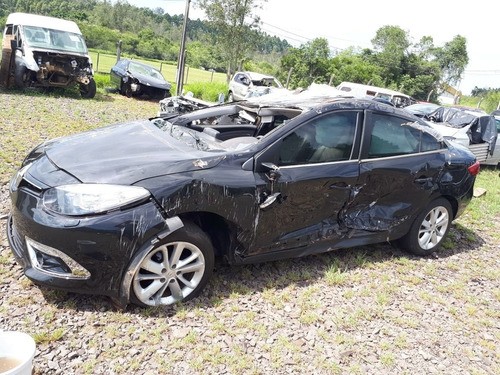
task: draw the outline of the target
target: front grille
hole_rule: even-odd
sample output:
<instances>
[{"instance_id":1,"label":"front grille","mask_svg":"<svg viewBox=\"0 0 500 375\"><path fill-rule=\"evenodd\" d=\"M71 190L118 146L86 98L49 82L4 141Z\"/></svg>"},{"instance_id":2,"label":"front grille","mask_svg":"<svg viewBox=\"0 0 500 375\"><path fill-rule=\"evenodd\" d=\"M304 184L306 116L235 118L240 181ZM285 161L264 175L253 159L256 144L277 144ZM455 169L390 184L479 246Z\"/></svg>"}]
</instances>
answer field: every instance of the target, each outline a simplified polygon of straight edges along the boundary
<instances>
[{"instance_id":1,"label":"front grille","mask_svg":"<svg viewBox=\"0 0 500 375\"><path fill-rule=\"evenodd\" d=\"M33 195L40 196L42 192L42 189L26 179L27 178L23 178L19 184L18 189L22 189Z\"/></svg>"}]
</instances>

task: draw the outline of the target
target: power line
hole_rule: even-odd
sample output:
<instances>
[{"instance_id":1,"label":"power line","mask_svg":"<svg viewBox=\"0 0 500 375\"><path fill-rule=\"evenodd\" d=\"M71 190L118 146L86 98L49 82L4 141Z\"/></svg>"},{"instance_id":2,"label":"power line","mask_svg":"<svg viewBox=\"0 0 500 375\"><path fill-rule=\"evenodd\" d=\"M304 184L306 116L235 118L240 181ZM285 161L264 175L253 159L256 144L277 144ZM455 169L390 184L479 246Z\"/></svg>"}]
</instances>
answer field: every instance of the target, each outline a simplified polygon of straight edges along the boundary
<instances>
[{"instance_id":1,"label":"power line","mask_svg":"<svg viewBox=\"0 0 500 375\"><path fill-rule=\"evenodd\" d=\"M261 28L262 31L281 37L285 39L294 41L303 44L301 43L310 42L315 40L283 29L263 22L263 24L267 25L268 26L273 27L284 32L285 33L276 32L276 31L265 28ZM345 49L329 44L330 51L331 50L335 52L333 53L338 53ZM290 35L296 36L297 37L292 37ZM297 39L297 38L301 38L302 39ZM288 34L283 34L286 33Z\"/></svg>"},{"instance_id":2,"label":"power line","mask_svg":"<svg viewBox=\"0 0 500 375\"><path fill-rule=\"evenodd\" d=\"M297 34L293 32L271 24L262 21L262 24L266 25L279 30L285 33L304 39L310 41L314 40L314 38L310 38L302 35ZM330 39L347 42L351 43L360 44L360 42L348 39L341 38L330 36L325 36L325 38Z\"/></svg>"}]
</instances>

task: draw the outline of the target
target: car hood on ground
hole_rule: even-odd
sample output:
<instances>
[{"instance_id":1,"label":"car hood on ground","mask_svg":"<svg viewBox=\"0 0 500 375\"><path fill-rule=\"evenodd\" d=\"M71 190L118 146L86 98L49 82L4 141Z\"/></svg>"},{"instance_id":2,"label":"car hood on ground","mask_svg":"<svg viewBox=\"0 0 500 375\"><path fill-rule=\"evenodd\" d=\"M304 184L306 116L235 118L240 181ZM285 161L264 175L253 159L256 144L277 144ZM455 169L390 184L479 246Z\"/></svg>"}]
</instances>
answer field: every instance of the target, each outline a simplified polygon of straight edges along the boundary
<instances>
[{"instance_id":1,"label":"car hood on ground","mask_svg":"<svg viewBox=\"0 0 500 375\"><path fill-rule=\"evenodd\" d=\"M162 175L211 168L218 164L226 155L222 152L210 152L198 150L183 139L179 140L159 129L148 120L122 124L113 125L68 137L57 139L48 143L44 148L45 154L53 164L85 183L133 184L142 180Z\"/></svg>"}]
</instances>

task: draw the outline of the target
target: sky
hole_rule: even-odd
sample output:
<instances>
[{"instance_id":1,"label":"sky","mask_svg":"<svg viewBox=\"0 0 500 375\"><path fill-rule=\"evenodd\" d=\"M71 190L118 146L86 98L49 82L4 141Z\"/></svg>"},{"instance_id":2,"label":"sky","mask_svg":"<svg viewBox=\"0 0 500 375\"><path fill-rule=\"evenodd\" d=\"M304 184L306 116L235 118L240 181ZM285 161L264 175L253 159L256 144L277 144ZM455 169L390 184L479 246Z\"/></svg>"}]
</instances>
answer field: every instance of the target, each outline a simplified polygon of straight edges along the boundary
<instances>
[{"instance_id":1,"label":"sky","mask_svg":"<svg viewBox=\"0 0 500 375\"><path fill-rule=\"evenodd\" d=\"M418 42L422 36L432 36L435 46L441 47L459 34L466 38L469 61L461 82L456 87L466 95L476 86L480 88L500 88L500 24L497 19L500 5L492 0L477 0L471 3L466 1L467 6L461 5L455 0L420 0L416 1L386 0L382 1L366 0L344 1L340 2L324 0L295 1L291 0L262 0L262 9L258 11L262 21L261 30L269 34L278 36L296 47L316 38L327 38L332 51L350 47L373 48L371 41L375 36L378 29L386 25L397 26L408 32L412 43ZM187 0L127 0L130 4L141 7L160 8L171 15L184 14ZM196 0L192 0L189 10L189 19L203 18L204 14L196 5Z\"/></svg>"}]
</instances>

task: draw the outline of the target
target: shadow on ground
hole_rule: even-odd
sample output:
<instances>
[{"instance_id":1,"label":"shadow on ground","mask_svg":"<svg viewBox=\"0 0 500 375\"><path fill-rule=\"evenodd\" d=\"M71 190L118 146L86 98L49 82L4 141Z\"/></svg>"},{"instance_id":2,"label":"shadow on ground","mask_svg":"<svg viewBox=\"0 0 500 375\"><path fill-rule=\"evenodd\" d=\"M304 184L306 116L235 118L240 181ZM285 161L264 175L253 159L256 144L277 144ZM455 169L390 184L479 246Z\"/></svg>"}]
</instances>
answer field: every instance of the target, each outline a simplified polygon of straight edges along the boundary
<instances>
[{"instance_id":1,"label":"shadow on ground","mask_svg":"<svg viewBox=\"0 0 500 375\"><path fill-rule=\"evenodd\" d=\"M420 258L407 253L389 243L383 243L374 245L337 250L332 252L285 260L257 264L238 266L230 266L220 261L216 263L214 275L211 281L207 286L201 296L191 301L172 306L152 308L140 308L131 304L125 310L133 314L148 316L165 317L174 316L179 309L183 311L199 307L211 307L217 305L234 294L243 295L249 295L257 293L269 288L279 290L294 285L301 287L306 287L313 284L324 277L326 272L332 269L337 269L341 272L348 272L357 268L364 267L381 262L393 261L403 258L411 262L419 262ZM51 290L40 287L47 302L61 308L69 308L77 310L101 312L120 309L109 298L101 296L90 296ZM484 239L472 230L455 223L451 229L448 237L443 246L437 253L433 253L429 258L447 258L460 253L473 251L479 248L485 243Z\"/></svg>"}]
</instances>

